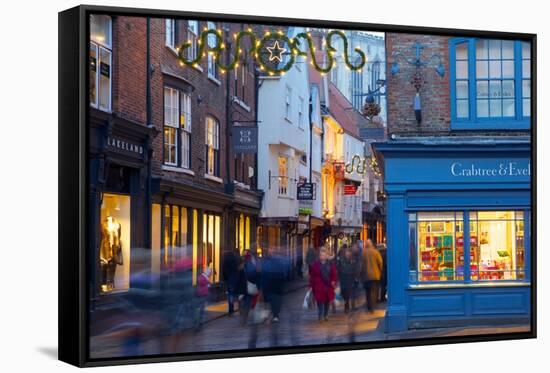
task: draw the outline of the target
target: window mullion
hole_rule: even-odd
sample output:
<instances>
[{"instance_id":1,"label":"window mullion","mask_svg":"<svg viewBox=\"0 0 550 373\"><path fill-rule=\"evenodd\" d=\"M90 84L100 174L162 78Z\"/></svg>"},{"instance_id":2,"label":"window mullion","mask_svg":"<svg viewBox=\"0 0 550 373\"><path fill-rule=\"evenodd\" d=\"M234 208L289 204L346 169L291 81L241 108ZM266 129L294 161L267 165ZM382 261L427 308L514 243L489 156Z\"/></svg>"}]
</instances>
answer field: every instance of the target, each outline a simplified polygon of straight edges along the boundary
<instances>
[{"instance_id":1,"label":"window mullion","mask_svg":"<svg viewBox=\"0 0 550 373\"><path fill-rule=\"evenodd\" d=\"M476 51L475 47L476 39L472 39L468 41L468 85L469 103L469 121L471 122L477 120L477 101L476 78Z\"/></svg>"},{"instance_id":2,"label":"window mullion","mask_svg":"<svg viewBox=\"0 0 550 373\"><path fill-rule=\"evenodd\" d=\"M522 58L523 60L521 41L514 41L514 79L515 85L514 89L515 95L515 116L516 120L521 120L523 117L523 97L522 88L523 84L522 67Z\"/></svg>"},{"instance_id":3,"label":"window mullion","mask_svg":"<svg viewBox=\"0 0 550 373\"><path fill-rule=\"evenodd\" d=\"M468 283L471 282L471 268L470 245L470 210L464 210L463 213L463 253L464 261L463 259L464 265L464 282Z\"/></svg>"}]
</instances>

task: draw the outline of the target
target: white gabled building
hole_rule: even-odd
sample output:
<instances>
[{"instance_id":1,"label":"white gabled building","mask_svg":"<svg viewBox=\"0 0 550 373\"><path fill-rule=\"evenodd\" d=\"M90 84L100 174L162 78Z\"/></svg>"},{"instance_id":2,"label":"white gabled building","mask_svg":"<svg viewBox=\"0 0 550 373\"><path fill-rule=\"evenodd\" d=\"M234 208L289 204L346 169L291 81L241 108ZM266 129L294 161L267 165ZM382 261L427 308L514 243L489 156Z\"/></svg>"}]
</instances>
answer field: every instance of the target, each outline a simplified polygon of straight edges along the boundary
<instances>
[{"instance_id":1,"label":"white gabled building","mask_svg":"<svg viewBox=\"0 0 550 373\"><path fill-rule=\"evenodd\" d=\"M267 249L279 248L292 258L296 258L301 251L298 247L299 204L296 197L297 183L309 180L310 146L310 119L309 112L310 90L307 68L300 57L293 67L283 75L261 76L258 103L258 125L259 129L258 142L258 188L264 191L260 221L258 240L259 249L263 252ZM290 38L304 30L300 28L289 28L287 33Z\"/></svg>"}]
</instances>

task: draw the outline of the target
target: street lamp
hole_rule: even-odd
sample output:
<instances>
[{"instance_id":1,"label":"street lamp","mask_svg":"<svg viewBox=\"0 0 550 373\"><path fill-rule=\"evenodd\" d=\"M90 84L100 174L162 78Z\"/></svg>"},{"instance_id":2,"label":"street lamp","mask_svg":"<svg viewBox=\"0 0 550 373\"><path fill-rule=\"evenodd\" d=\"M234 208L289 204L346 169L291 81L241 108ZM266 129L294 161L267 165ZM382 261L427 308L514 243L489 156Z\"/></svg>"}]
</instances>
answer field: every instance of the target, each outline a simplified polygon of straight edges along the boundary
<instances>
[{"instance_id":1,"label":"street lamp","mask_svg":"<svg viewBox=\"0 0 550 373\"><path fill-rule=\"evenodd\" d=\"M418 42L415 43L413 47L415 51L415 58L408 58L400 52L395 52L392 54L393 60L390 71L393 76L400 72L399 59L410 65L414 65L416 70L411 80L411 84L415 87L416 93L413 101L413 105L416 119L418 124L420 124L422 120L421 111L421 105L419 92L423 82L422 74L420 69L423 67L428 67L433 66L433 61L437 62L434 67L436 72L440 77L444 77L445 73L445 68L442 61L442 57L437 54L432 54L428 59L424 60L421 59L422 49L427 48Z\"/></svg>"}]
</instances>

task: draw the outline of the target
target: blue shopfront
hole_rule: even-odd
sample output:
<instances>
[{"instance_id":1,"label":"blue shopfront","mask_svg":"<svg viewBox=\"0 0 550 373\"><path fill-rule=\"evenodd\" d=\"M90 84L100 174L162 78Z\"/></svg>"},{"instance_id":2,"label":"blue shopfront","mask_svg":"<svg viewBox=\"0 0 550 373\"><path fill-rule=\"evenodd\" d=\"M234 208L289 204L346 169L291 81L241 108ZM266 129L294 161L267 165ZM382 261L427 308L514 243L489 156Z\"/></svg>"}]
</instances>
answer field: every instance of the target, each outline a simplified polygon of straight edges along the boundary
<instances>
[{"instance_id":1,"label":"blue shopfront","mask_svg":"<svg viewBox=\"0 0 550 373\"><path fill-rule=\"evenodd\" d=\"M529 324L531 311L530 230L531 224L531 155L530 139L521 137L495 139L455 137L419 138L397 138L387 142L375 144L377 155L384 166L384 182L387 195L388 299L385 324L387 333L410 329L451 326Z\"/></svg>"}]
</instances>

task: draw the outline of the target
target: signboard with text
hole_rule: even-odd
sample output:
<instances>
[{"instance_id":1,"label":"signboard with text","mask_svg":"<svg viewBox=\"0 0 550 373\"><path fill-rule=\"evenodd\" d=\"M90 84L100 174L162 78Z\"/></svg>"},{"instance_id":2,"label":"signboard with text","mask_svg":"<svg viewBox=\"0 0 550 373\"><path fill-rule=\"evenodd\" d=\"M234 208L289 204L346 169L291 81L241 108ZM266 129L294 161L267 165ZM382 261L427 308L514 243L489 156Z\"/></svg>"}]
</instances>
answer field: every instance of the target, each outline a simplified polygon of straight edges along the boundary
<instances>
[{"instance_id":1,"label":"signboard with text","mask_svg":"<svg viewBox=\"0 0 550 373\"><path fill-rule=\"evenodd\" d=\"M257 153L258 147L258 127L239 127L237 126L232 128L233 149L236 154L245 153Z\"/></svg>"}]
</instances>

